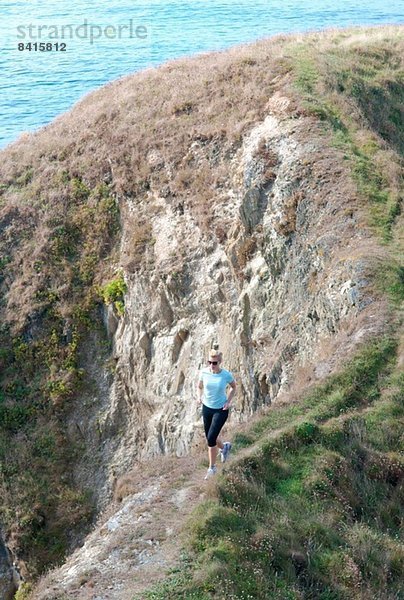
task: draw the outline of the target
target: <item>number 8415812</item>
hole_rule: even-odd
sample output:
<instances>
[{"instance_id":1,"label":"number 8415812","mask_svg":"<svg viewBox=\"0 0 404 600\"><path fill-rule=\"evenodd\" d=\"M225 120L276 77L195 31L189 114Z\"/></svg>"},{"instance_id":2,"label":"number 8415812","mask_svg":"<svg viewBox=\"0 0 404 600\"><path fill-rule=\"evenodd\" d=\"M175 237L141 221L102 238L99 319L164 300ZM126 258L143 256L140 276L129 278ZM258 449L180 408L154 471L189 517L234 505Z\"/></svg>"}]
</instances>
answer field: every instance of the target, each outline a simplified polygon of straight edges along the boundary
<instances>
[{"instance_id":1,"label":"number 8415812","mask_svg":"<svg viewBox=\"0 0 404 600\"><path fill-rule=\"evenodd\" d=\"M57 42L53 43L49 42L30 42L26 43L18 43L18 51L39 51L43 52L50 51L66 51L67 47L66 43L61 43Z\"/></svg>"}]
</instances>

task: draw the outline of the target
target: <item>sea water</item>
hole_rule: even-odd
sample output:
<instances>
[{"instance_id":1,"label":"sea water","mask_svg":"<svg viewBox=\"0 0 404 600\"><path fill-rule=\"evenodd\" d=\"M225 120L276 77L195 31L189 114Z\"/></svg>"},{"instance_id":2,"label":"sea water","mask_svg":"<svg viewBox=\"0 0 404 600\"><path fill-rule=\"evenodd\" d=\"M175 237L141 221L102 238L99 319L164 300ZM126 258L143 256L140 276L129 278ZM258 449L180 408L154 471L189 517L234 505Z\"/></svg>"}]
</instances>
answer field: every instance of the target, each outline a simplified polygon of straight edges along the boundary
<instances>
[{"instance_id":1,"label":"sea water","mask_svg":"<svg viewBox=\"0 0 404 600\"><path fill-rule=\"evenodd\" d=\"M1 41L0 70L0 147L4 147L25 131L31 131L51 121L54 117L70 108L84 94L110 81L143 68L151 67L177 57L212 50L216 50L280 33L295 32L356 25L392 23L404 23L404 0L333 0L167 0L96 0L11 0L0 4L1 13L0 30Z\"/></svg>"}]
</instances>

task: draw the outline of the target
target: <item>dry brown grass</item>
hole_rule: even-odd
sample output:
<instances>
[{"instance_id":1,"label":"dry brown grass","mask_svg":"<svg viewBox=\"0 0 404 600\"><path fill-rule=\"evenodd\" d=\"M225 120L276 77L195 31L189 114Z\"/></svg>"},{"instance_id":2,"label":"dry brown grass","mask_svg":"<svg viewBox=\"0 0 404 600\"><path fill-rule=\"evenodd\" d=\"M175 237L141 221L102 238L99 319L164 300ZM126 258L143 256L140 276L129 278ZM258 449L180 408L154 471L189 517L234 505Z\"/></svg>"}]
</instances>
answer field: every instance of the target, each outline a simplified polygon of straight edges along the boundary
<instances>
[{"instance_id":1,"label":"dry brown grass","mask_svg":"<svg viewBox=\"0 0 404 600\"><path fill-rule=\"evenodd\" d=\"M136 222L128 229L129 233L125 243L121 261L124 268L127 272L132 273L138 270L144 258L147 246L151 243L152 235L152 230L150 222L144 221Z\"/></svg>"},{"instance_id":2,"label":"dry brown grass","mask_svg":"<svg viewBox=\"0 0 404 600\"><path fill-rule=\"evenodd\" d=\"M282 218L280 222L275 225L276 231L282 235L288 235L296 230L296 212L299 201L301 200L303 196L302 192L295 191L287 198L284 204L284 213Z\"/></svg>"},{"instance_id":3,"label":"dry brown grass","mask_svg":"<svg viewBox=\"0 0 404 600\"><path fill-rule=\"evenodd\" d=\"M255 238L249 237L241 240L239 245L236 250L236 255L238 263L238 268L240 272L243 270L247 263L250 259L256 249L257 245Z\"/></svg>"},{"instance_id":4,"label":"dry brown grass","mask_svg":"<svg viewBox=\"0 0 404 600\"><path fill-rule=\"evenodd\" d=\"M38 132L24 136L1 153L2 157L0 202L9 210L10 205L29 207L33 229L29 245L20 231L16 236L22 262L28 263L33 248L40 247L40 231L36 228L45 209L48 218L67 210L72 202L72 190L67 179L78 178L90 190L105 181L122 206L128 198L135 201L137 216L140 222L147 220L150 198L142 207L140 200L145 200L150 191L165 197L181 210L192 214L200 228L209 235L210 217L205 205L213 200L220 202L219 190L226 180L230 160L239 146L243 136L254 123L263 119L269 99L277 90L292 98L297 96L291 84L289 52L313 48L325 72L330 59L330 47L334 46L339 58L346 48L366 52L372 44L382 43L387 56L400 57L399 45L403 43L400 27L361 28L348 32L332 30L307 36L281 36L229 50L220 54L208 53L192 59L179 59L156 69L150 69L112 83L84 97L72 110ZM32 308L29 299L39 284L32 272L23 276L16 268L11 275L16 287L12 306L15 317L21 311L26 315ZM397 161L387 160L385 153L375 157L399 189ZM360 122L365 122L357 104L335 93L336 102ZM271 181L276 158L262 145L261 154L267 164L266 181ZM280 225L290 231L293 226L293 218ZM347 53L345 62L347 71L351 67L352 55ZM299 113L302 109L292 102L289 111ZM30 290L27 295L18 293L22 287ZM334 86L334 80L325 80L328 86ZM159 160L149 160L154 154Z\"/></svg>"}]
</instances>

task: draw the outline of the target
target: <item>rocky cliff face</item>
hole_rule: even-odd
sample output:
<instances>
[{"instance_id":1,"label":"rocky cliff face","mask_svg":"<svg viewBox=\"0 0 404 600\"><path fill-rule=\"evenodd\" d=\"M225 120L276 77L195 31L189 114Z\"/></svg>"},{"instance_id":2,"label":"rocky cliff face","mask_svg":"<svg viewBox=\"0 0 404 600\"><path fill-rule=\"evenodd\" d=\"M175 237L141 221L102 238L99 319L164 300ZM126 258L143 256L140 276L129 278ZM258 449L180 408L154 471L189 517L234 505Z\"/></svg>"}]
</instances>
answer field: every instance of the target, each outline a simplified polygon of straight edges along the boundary
<instances>
[{"instance_id":1,"label":"rocky cliff face","mask_svg":"<svg viewBox=\"0 0 404 600\"><path fill-rule=\"evenodd\" d=\"M302 376L302 369L316 378L331 372L339 355L348 353L363 336L378 327L372 296L367 288L366 271L370 249L367 232L357 208L356 192L339 153L329 147L327 138L311 117L290 117L288 98L276 94L268 105L268 116L255 127L231 159L226 179L218 196L213 196L207 206L214 226L222 231L222 241L204 236L190 214L175 210L157 189L149 192L148 203L160 209L151 217L152 235L155 241L145 261L153 265L134 274L125 273L128 289L125 299L125 315L120 319L110 305L105 320L113 346L115 372L110 387L103 390L104 404L94 419L81 419L85 439L98 443L92 433L95 421L100 436L105 490L139 458L162 454L188 454L199 424L195 398L196 377L213 342L218 342L223 352L226 367L234 372L239 389L232 415L233 422L244 420L259 407L270 404ZM124 226L121 252L125 254L131 234L131 204L129 200L123 208ZM189 149L195 161L205 152L203 144L194 142ZM316 363L313 375L310 365Z\"/></svg>"}]
</instances>

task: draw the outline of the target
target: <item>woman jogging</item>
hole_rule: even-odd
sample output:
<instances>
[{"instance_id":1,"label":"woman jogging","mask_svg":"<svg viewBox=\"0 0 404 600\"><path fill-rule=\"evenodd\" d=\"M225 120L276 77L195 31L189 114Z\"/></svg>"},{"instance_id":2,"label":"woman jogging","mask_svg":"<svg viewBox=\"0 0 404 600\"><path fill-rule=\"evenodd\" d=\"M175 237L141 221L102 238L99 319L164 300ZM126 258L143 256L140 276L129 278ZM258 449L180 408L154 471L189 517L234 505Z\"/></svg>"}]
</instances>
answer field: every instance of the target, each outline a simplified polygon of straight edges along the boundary
<instances>
[{"instance_id":1,"label":"woman jogging","mask_svg":"<svg viewBox=\"0 0 404 600\"><path fill-rule=\"evenodd\" d=\"M217 472L216 461L218 450L220 448L221 461L223 463L227 460L231 447L230 442L222 443L218 436L228 417L230 404L235 393L236 385L233 375L225 369L221 368L222 355L217 348L209 351L208 367L201 370L199 377L197 392L198 396L198 402L201 403L203 394L203 400L202 413L205 432L208 445L209 467L205 479L207 479ZM228 385L232 388L227 396L226 391Z\"/></svg>"}]
</instances>

